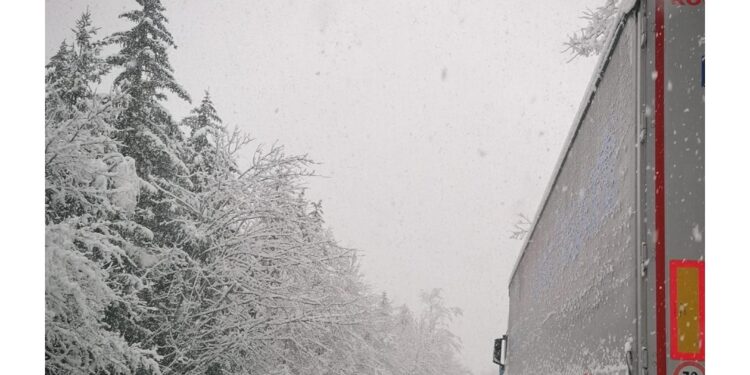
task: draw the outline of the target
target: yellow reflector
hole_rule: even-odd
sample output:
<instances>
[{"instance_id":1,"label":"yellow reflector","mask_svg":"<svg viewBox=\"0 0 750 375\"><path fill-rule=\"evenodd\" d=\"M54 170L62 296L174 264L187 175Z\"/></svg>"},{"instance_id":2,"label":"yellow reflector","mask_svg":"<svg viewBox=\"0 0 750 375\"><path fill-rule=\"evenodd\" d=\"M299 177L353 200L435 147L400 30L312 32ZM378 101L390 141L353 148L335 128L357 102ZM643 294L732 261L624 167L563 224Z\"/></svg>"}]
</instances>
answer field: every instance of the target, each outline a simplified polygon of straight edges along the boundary
<instances>
[{"instance_id":1,"label":"yellow reflector","mask_svg":"<svg viewBox=\"0 0 750 375\"><path fill-rule=\"evenodd\" d=\"M676 261L672 260L670 265L671 333L671 358L676 359L689 359L702 360L704 356L704 288L703 261Z\"/></svg>"}]
</instances>

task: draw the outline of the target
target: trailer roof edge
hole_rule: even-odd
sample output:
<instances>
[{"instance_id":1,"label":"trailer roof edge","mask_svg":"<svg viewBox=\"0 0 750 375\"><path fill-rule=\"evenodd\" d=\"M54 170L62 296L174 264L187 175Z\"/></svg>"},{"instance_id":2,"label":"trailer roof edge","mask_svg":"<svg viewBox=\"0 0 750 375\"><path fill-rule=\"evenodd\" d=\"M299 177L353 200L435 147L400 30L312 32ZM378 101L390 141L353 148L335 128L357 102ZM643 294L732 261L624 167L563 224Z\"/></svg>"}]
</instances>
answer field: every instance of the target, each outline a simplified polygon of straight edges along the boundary
<instances>
[{"instance_id":1,"label":"trailer roof edge","mask_svg":"<svg viewBox=\"0 0 750 375\"><path fill-rule=\"evenodd\" d=\"M634 10L637 9L638 0L626 0L622 2L626 4L619 13L615 28L608 39L605 51L600 56L593 74L590 80L561 152L556 163L552 177L549 181L540 204L533 219L532 224L514 264L513 268L507 283L508 287L511 285L521 261L533 236L539 220L546 206L553 188L560 174L563 165L574 141L582 121L590 106L617 43L624 27L626 20L634 14Z\"/></svg>"}]
</instances>

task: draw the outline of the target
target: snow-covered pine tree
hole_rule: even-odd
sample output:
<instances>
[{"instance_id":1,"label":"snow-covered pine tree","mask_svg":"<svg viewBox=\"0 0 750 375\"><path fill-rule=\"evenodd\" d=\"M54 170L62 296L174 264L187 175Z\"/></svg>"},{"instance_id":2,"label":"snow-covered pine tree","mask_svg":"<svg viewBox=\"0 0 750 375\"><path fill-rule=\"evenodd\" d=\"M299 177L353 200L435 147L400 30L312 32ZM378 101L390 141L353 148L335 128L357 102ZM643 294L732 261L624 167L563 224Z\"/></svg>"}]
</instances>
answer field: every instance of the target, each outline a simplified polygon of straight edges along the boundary
<instances>
[{"instance_id":1,"label":"snow-covered pine tree","mask_svg":"<svg viewBox=\"0 0 750 375\"><path fill-rule=\"evenodd\" d=\"M116 113L109 98L95 95L93 89L105 70L97 44L91 37L96 33L90 22L90 16L87 11L77 23L75 44L71 47L64 44L48 65L46 74L45 171L46 264L45 271L45 370L47 374L109 373L114 374L134 374L139 368L158 373L157 354L137 343L124 340L120 328L106 323L105 312L114 305L125 305L129 311L141 312L144 307L138 295L144 284L136 269L150 254L127 239L151 235L150 231L128 220L136 204L139 181L133 160L120 154L112 136L113 128L109 121Z\"/></svg>"},{"instance_id":2,"label":"snow-covered pine tree","mask_svg":"<svg viewBox=\"0 0 750 375\"><path fill-rule=\"evenodd\" d=\"M209 91L206 90L199 106L191 110L191 116L186 117L182 123L190 128L190 143L195 151L201 152L208 148L215 149L220 133L224 131L223 123L217 112L211 99Z\"/></svg>"},{"instance_id":3,"label":"snow-covered pine tree","mask_svg":"<svg viewBox=\"0 0 750 375\"><path fill-rule=\"evenodd\" d=\"M47 100L46 105L55 104L61 104L71 101L63 99L67 96L67 93L72 85L71 73L73 70L73 54L72 47L68 44L66 40L63 40L60 45L56 54L51 57L45 68L45 73L46 93L48 94L52 91L56 92L57 99L51 102Z\"/></svg>"},{"instance_id":4,"label":"snow-covered pine tree","mask_svg":"<svg viewBox=\"0 0 750 375\"><path fill-rule=\"evenodd\" d=\"M163 13L165 9L159 0L136 0L142 8L123 13L119 16L135 23L131 29L113 34L108 38L108 43L119 45L121 50L106 60L113 65L124 69L114 80L115 87L124 93L127 99L122 112L117 118L118 139L123 145L123 152L135 159L139 175L150 183L154 182L155 178L174 179L181 174L186 174L186 168L179 156L182 138L179 128L161 102L165 101L169 92L189 102L190 98L187 92L176 82L168 55L168 48L176 48L173 38L166 27L167 20Z\"/></svg>"},{"instance_id":5,"label":"snow-covered pine tree","mask_svg":"<svg viewBox=\"0 0 750 375\"><path fill-rule=\"evenodd\" d=\"M179 248L186 237L191 237L189 225L194 214L183 205L178 204L176 193L168 188L172 186L189 186L188 171L181 157L185 143L180 129L162 103L172 94L189 102L189 95L175 80L167 51L176 46L166 26L165 9L159 0L136 0L140 8L119 15L135 24L128 30L114 33L106 39L108 44L120 46L120 50L106 60L121 70L114 80L114 91L122 94L122 100L116 101L121 109L114 121L116 139L121 145L121 152L135 161L135 169L141 180L139 196L133 220L139 225L149 229L153 236L128 238L138 246L149 249L154 255L152 262L163 262L171 257L173 250ZM169 276L155 276L145 267L139 271L145 276L146 287L139 295L145 302L148 313L140 314L125 304L114 304L107 311L106 322L121 331L128 343L156 349L160 355L164 353L165 340L161 333L161 317L175 313L180 301L167 301L158 299L167 291L187 288L182 279ZM162 358L160 365L162 369L169 369Z\"/></svg>"},{"instance_id":6,"label":"snow-covered pine tree","mask_svg":"<svg viewBox=\"0 0 750 375\"><path fill-rule=\"evenodd\" d=\"M217 112L211 99L209 91L206 90L200 104L190 111L190 115L182 120L181 124L189 129L185 158L194 190L199 191L207 185L213 173L237 172L237 168L234 161L225 153L221 151L222 145L229 139L222 121Z\"/></svg>"},{"instance_id":7,"label":"snow-covered pine tree","mask_svg":"<svg viewBox=\"0 0 750 375\"><path fill-rule=\"evenodd\" d=\"M115 120L116 138L122 145L121 152L135 160L137 173L142 179L143 187L136 212L135 220L155 232L154 241L147 245L167 248L175 247L186 235L183 216L192 214L185 211L183 206L176 204L175 192L168 191L167 186L189 186L188 169L183 160L185 141L177 123L173 121L172 116L162 105L170 93L189 102L189 95L175 80L167 51L176 46L166 26L167 20L163 13L165 9L159 0L136 0L141 8L123 13L119 16L135 23L131 29L113 34L107 39L107 43L120 46L120 50L106 61L123 69L114 80L115 91L122 92L124 99L119 103L123 108Z\"/></svg>"},{"instance_id":8,"label":"snow-covered pine tree","mask_svg":"<svg viewBox=\"0 0 750 375\"><path fill-rule=\"evenodd\" d=\"M64 103L70 106L74 106L81 111L86 111L85 107L95 95L95 86L101 83L102 76L108 73L110 67L101 56L103 43L95 39L98 28L93 27L90 13L87 9L77 21L74 30L74 43L70 45L63 41L57 53L52 57L46 67L45 81L57 94Z\"/></svg>"},{"instance_id":9,"label":"snow-covered pine tree","mask_svg":"<svg viewBox=\"0 0 750 375\"><path fill-rule=\"evenodd\" d=\"M127 219L128 214L135 205L138 182L133 161L119 153L115 141L110 137L111 127L107 122L111 108L95 98L85 104L88 109L84 112L68 106L48 85L47 100L45 151L46 240L45 263L45 360L46 373L54 375L92 373L132 374L138 369L150 369L158 373L157 354L135 342L127 342L118 327L106 323L105 312L114 305L126 305L129 312L142 313L144 306L137 294L144 287L141 278L135 270L150 254L127 239L139 236L150 236L150 232Z\"/></svg>"},{"instance_id":10,"label":"snow-covered pine tree","mask_svg":"<svg viewBox=\"0 0 750 375\"><path fill-rule=\"evenodd\" d=\"M54 177L55 169L49 168L60 163L59 159L67 152L87 152L86 143L79 143L86 133L97 138L91 142L93 147L104 147L98 151L103 154L101 161L109 166L111 172L118 168L120 160L112 161L117 158L107 155L118 152L111 137L111 126L108 120L116 113L107 96L95 96L95 86L101 82L101 78L109 69L101 56L101 42L94 39L97 29L92 26L91 15L87 9L77 21L74 30L74 45L69 45L63 40L59 49L46 66L45 78L46 84L46 151L54 150L64 137L68 137L67 146L74 149L58 150L52 153L45 172L48 179ZM90 212L100 203L93 197L84 197L86 189L80 188L76 191L56 191L48 189L47 200L48 222L56 222L68 217ZM93 168L90 178L98 177ZM66 135L72 126L76 131ZM79 193L84 195L72 197Z\"/></svg>"}]
</instances>

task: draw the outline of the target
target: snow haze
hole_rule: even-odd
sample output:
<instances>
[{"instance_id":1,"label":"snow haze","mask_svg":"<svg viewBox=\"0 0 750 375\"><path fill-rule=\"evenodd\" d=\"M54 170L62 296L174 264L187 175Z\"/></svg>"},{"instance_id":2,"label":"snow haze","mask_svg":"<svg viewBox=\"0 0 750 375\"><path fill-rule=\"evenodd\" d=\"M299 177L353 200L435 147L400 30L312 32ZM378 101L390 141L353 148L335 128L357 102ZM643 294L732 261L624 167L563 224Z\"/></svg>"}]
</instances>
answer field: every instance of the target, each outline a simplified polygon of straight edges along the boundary
<instances>
[{"instance_id":1,"label":"snow haze","mask_svg":"<svg viewBox=\"0 0 750 375\"><path fill-rule=\"evenodd\" d=\"M533 217L595 64L595 58L571 58L563 52L566 36L582 27L581 11L600 5L601 0L554 1L346 1L342 0L278 1L205 1L163 0L171 31L179 48L170 54L176 78L198 103L204 89L209 89L221 117L230 127L236 125L261 142L283 144L289 153L306 154L319 163L315 171L323 177L311 180L307 197L323 201L324 218L341 245L362 251L362 272L375 290L385 290L392 299L418 309L419 291L442 287L447 304L462 308L464 317L454 322L453 331L462 338L464 363L477 375L496 373L497 367L491 363L492 340L505 332L507 317L507 282L522 241L509 239L519 213ZM102 36L128 27L116 15L137 5L131 1L47 0L46 54L49 59L87 5ZM187 114L192 105L175 99L167 105L177 117Z\"/></svg>"}]
</instances>

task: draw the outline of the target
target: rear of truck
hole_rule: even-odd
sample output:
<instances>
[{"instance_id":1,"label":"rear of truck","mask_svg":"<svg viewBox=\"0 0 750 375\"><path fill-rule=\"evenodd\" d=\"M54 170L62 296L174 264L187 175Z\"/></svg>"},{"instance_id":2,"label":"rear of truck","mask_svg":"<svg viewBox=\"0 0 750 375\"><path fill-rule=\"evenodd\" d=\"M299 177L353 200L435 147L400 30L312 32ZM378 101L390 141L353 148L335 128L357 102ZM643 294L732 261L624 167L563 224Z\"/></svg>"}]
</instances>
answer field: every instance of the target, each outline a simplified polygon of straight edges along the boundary
<instances>
[{"instance_id":1,"label":"rear of truck","mask_svg":"<svg viewBox=\"0 0 750 375\"><path fill-rule=\"evenodd\" d=\"M532 227L521 252L509 284L510 312L504 359L506 374L613 374L700 375L704 373L703 216L704 206L703 133L704 129L703 4L697 0L656 0L636 2L623 10L600 60Z\"/></svg>"}]
</instances>

